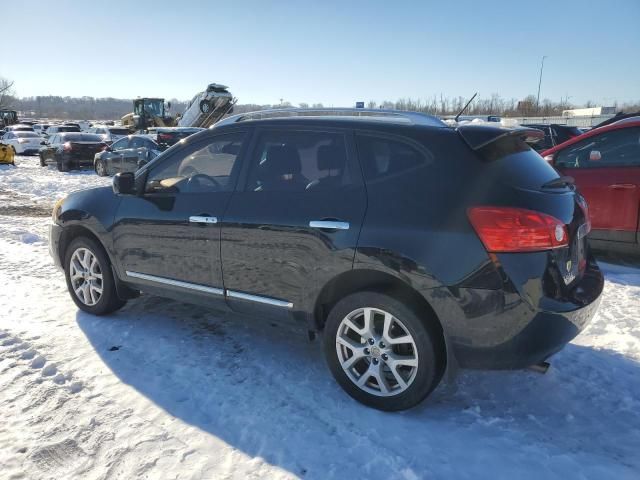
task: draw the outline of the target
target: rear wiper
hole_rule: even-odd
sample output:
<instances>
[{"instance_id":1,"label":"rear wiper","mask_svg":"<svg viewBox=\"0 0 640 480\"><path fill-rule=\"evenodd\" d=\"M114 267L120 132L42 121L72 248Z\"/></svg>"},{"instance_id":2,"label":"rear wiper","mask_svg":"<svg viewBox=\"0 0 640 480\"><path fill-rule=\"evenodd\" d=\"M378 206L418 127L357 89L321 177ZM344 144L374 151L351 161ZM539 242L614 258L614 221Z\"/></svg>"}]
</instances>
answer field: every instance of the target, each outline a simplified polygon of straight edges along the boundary
<instances>
[{"instance_id":1,"label":"rear wiper","mask_svg":"<svg viewBox=\"0 0 640 480\"><path fill-rule=\"evenodd\" d=\"M573 177L569 176L561 176L545 183L540 188L555 188L570 187L574 186L575 181Z\"/></svg>"}]
</instances>

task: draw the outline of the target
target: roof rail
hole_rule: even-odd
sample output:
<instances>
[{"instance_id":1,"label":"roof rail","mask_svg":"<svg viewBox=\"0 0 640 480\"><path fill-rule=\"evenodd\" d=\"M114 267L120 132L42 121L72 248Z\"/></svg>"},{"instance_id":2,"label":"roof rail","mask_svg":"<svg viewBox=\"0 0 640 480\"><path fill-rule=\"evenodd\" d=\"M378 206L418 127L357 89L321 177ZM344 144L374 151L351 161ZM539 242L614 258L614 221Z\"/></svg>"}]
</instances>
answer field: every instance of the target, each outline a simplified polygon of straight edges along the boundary
<instances>
[{"instance_id":1,"label":"roof rail","mask_svg":"<svg viewBox=\"0 0 640 480\"><path fill-rule=\"evenodd\" d=\"M395 110L349 108L288 108L286 109L277 109L249 112L228 117L217 122L211 128L253 120L260 120L278 118L305 117L315 118L324 117L365 118L371 120L394 121L416 125L436 126L442 127L447 125L435 116L417 112Z\"/></svg>"}]
</instances>

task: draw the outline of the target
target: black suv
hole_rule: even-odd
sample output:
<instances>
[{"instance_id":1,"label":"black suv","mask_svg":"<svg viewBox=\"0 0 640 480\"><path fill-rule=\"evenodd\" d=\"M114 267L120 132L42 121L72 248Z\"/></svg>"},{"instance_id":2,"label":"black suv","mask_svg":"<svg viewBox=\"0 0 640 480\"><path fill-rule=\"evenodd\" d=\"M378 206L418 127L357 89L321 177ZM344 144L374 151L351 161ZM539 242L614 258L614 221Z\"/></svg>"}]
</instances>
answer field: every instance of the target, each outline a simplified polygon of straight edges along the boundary
<instances>
[{"instance_id":1,"label":"black suv","mask_svg":"<svg viewBox=\"0 0 640 480\"><path fill-rule=\"evenodd\" d=\"M586 204L568 179L561 176L524 142L541 131L470 125L451 129L434 117L411 113L356 110L296 111L236 115L175 145L136 172L116 174L112 188L102 187L73 193L54 207L49 246L56 263L64 269L71 297L81 310L98 315L115 311L141 292L268 317L292 316L313 332L322 331L327 362L338 383L357 400L379 409L396 410L415 406L437 386L447 367L518 369L539 363L562 348L584 328L596 311L604 280L584 238L590 229Z\"/></svg>"}]
</instances>

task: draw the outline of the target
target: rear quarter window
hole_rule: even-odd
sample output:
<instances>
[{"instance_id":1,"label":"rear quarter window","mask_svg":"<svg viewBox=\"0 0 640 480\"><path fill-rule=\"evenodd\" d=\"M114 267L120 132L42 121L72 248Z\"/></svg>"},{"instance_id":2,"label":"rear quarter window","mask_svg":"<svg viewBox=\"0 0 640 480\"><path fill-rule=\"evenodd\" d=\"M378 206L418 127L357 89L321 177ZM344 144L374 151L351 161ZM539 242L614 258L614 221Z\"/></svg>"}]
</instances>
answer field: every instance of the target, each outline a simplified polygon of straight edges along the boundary
<instances>
[{"instance_id":1,"label":"rear quarter window","mask_svg":"<svg viewBox=\"0 0 640 480\"><path fill-rule=\"evenodd\" d=\"M356 137L358 152L365 180L372 181L393 177L419 169L433 163L434 159L430 151L419 145L409 140L379 136L372 134L358 134Z\"/></svg>"}]
</instances>

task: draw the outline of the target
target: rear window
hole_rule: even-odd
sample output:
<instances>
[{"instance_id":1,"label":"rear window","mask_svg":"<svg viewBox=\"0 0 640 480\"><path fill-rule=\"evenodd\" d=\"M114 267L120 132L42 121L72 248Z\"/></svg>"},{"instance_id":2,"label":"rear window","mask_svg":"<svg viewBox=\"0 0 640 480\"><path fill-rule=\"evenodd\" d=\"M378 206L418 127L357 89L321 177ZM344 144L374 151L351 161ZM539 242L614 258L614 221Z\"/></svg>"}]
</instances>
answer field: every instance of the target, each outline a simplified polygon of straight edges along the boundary
<instances>
[{"instance_id":1,"label":"rear window","mask_svg":"<svg viewBox=\"0 0 640 480\"><path fill-rule=\"evenodd\" d=\"M26 132L16 131L18 132L14 132L17 137L24 138L36 138L40 136L37 133L33 132Z\"/></svg>"},{"instance_id":2,"label":"rear window","mask_svg":"<svg viewBox=\"0 0 640 480\"><path fill-rule=\"evenodd\" d=\"M79 127L71 126L62 126L58 127L58 129L59 132L80 132L80 131Z\"/></svg>"},{"instance_id":3,"label":"rear window","mask_svg":"<svg viewBox=\"0 0 640 480\"><path fill-rule=\"evenodd\" d=\"M102 142L102 137L98 135L92 134L80 134L68 133L62 136L64 141L87 142Z\"/></svg>"},{"instance_id":4,"label":"rear window","mask_svg":"<svg viewBox=\"0 0 640 480\"><path fill-rule=\"evenodd\" d=\"M112 134L119 135L127 135L129 134L129 130L126 128L109 128L109 132Z\"/></svg>"},{"instance_id":5,"label":"rear window","mask_svg":"<svg viewBox=\"0 0 640 480\"><path fill-rule=\"evenodd\" d=\"M559 177L558 173L536 152L520 137L508 136L499 139L477 150L477 152L484 161L492 163L492 167L500 169L505 183L519 188L538 189L544 184Z\"/></svg>"},{"instance_id":6,"label":"rear window","mask_svg":"<svg viewBox=\"0 0 640 480\"><path fill-rule=\"evenodd\" d=\"M574 137L581 135L583 133L576 127L563 127L561 128L555 128L556 137L556 144L562 143Z\"/></svg>"}]
</instances>

